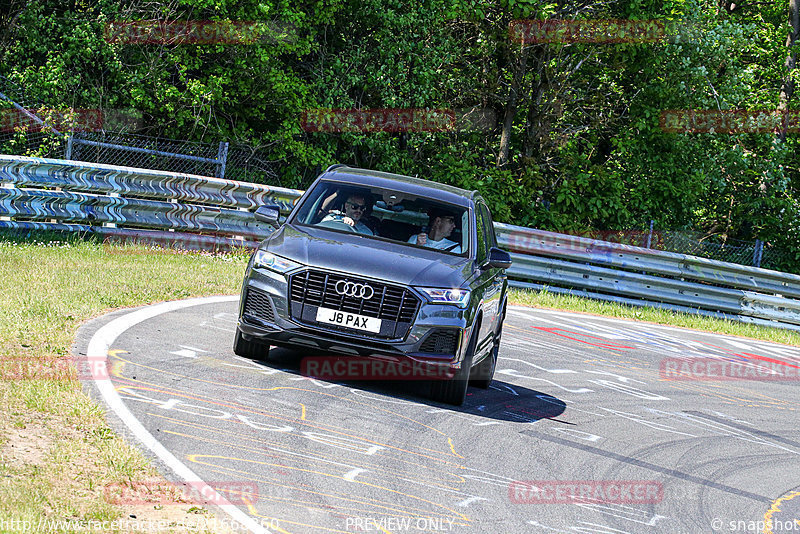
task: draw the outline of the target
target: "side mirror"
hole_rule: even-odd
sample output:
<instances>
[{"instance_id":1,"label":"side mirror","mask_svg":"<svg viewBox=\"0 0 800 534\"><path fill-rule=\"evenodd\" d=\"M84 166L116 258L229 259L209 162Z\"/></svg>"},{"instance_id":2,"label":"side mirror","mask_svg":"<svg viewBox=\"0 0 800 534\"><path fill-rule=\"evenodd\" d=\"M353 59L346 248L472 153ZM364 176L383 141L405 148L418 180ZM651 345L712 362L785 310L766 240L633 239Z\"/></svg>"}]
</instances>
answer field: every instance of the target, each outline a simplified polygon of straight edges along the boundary
<instances>
[{"instance_id":1,"label":"side mirror","mask_svg":"<svg viewBox=\"0 0 800 534\"><path fill-rule=\"evenodd\" d=\"M257 208L254 216L257 221L263 222L275 227L279 226L280 207L276 205L265 205Z\"/></svg>"},{"instance_id":2,"label":"side mirror","mask_svg":"<svg viewBox=\"0 0 800 534\"><path fill-rule=\"evenodd\" d=\"M507 269L511 266L512 262L510 255L507 251L495 247L491 247L489 251L488 258L483 267L484 269L493 268Z\"/></svg>"}]
</instances>

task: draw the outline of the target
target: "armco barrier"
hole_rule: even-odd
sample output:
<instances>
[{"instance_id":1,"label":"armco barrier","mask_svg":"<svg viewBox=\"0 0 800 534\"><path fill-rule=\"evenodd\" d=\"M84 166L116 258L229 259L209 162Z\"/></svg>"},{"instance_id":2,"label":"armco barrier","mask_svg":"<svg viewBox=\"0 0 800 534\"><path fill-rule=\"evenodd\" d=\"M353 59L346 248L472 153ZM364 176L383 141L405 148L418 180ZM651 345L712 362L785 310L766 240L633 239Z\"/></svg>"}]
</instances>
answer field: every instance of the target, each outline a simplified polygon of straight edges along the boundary
<instances>
[{"instance_id":1,"label":"armco barrier","mask_svg":"<svg viewBox=\"0 0 800 534\"><path fill-rule=\"evenodd\" d=\"M755 267L723 262L687 255L601 241L574 236L498 223L495 224L500 244L513 252L534 254L625 270L653 273L666 276L697 280L706 283L800 298L800 276Z\"/></svg>"},{"instance_id":2,"label":"armco barrier","mask_svg":"<svg viewBox=\"0 0 800 534\"><path fill-rule=\"evenodd\" d=\"M13 186L33 188L48 187L58 187L65 190L171 200L227 207L254 209L268 201L279 205L288 211L302 192L291 189L185 174L145 169L122 167L84 162L0 155L0 183L7 183Z\"/></svg>"},{"instance_id":3,"label":"armco barrier","mask_svg":"<svg viewBox=\"0 0 800 534\"><path fill-rule=\"evenodd\" d=\"M649 305L658 302L658 307L756 323L800 330L800 302L800 276L796 275L680 254L618 244L534 229L495 223L499 244L511 250L514 263L508 272L512 285L576 295L628 304Z\"/></svg>"},{"instance_id":4,"label":"armco barrier","mask_svg":"<svg viewBox=\"0 0 800 534\"><path fill-rule=\"evenodd\" d=\"M559 287L573 287L616 295L639 298L646 294L648 299L673 304L738 314L741 308L740 302L744 295L743 291L625 271L612 269L542 257L513 254L512 258L514 262L507 273L511 279L535 280Z\"/></svg>"},{"instance_id":5,"label":"armco barrier","mask_svg":"<svg viewBox=\"0 0 800 534\"><path fill-rule=\"evenodd\" d=\"M0 217L13 220L0 221L0 229L72 231L96 234L110 239L176 245L190 249L213 250L255 246L272 231L270 227L254 220L251 211L267 202L279 205L286 214L302 192L284 188L185 174L72 161L0 155Z\"/></svg>"},{"instance_id":6,"label":"armco barrier","mask_svg":"<svg viewBox=\"0 0 800 534\"><path fill-rule=\"evenodd\" d=\"M0 193L0 204L4 207L5 215L15 218L29 218L53 220L59 222L68 222L102 224L124 224L144 228L178 228L190 231L205 231L223 235L238 235L253 238L264 236L265 229L258 226L250 212L194 204L178 203L60 191L8 188L1 188Z\"/></svg>"},{"instance_id":7,"label":"armco barrier","mask_svg":"<svg viewBox=\"0 0 800 534\"><path fill-rule=\"evenodd\" d=\"M0 155L0 229L74 231L125 240L153 242L163 245L207 249L252 248L273 229L255 221L250 211L267 202L277 203L286 214L302 193L295 190L200 176L70 161ZM511 251L514 263L507 273L513 286L548 290L635 305L645 305L800 330L800 280L800 276L684 255L498 223L495 227L500 245Z\"/></svg>"}]
</instances>

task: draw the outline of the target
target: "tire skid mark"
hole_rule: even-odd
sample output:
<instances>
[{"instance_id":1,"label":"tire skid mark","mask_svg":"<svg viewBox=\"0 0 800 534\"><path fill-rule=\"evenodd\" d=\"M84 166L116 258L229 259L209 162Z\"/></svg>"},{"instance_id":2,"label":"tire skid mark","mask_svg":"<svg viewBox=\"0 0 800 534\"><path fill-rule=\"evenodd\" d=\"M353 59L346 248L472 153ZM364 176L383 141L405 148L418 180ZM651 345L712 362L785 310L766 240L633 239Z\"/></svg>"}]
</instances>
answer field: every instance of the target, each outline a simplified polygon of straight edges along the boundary
<instances>
[{"instance_id":1,"label":"tire skid mark","mask_svg":"<svg viewBox=\"0 0 800 534\"><path fill-rule=\"evenodd\" d=\"M631 465L694 483L709 488L721 491L760 502L770 502L771 500L767 497L702 478L702 477L664 467L628 456L588 445L576 443L566 439L548 435L542 432L525 430L519 433L539 439L566 446L611 459L622 463Z\"/></svg>"},{"instance_id":2,"label":"tire skid mark","mask_svg":"<svg viewBox=\"0 0 800 534\"><path fill-rule=\"evenodd\" d=\"M366 438L339 430L334 430L331 426L327 426L320 424L307 421L301 421L295 418L272 415L265 412L261 412L251 407L238 407L233 404L221 402L207 401L205 399L187 394L183 394L173 391L168 391L147 387L132 388L131 386L125 386L125 388L134 389L138 389L182 397L203 402L208 402L219 406L231 408L269 418L292 423L338 434L354 439L359 440L389 449L440 462L449 463L447 460L425 454L420 452L416 452ZM449 451L436 451L429 449L420 447L420 449L438 454L445 454L448 456L453 453ZM272 388L275 389L289 389L308 392L315 392L317 391L300 388L290 387L292 388ZM322 392L316 392L324 395L328 395ZM232 418L230 420L236 420Z\"/></svg>"},{"instance_id":3,"label":"tire skid mark","mask_svg":"<svg viewBox=\"0 0 800 534\"><path fill-rule=\"evenodd\" d=\"M297 390L310 392L361 405L368 408L382 411L397 417L404 419L428 429L446 437L445 433L435 428L397 412L353 399L345 396L336 395L312 389L302 388L294 386L279 386L267 388L233 385L239 389L244 389L264 392L281 390L285 389L290 390ZM189 376L149 366L142 365L128 360L123 360L133 365L142 367L158 373L176 376L191 381L196 381L229 387L231 384L215 382L201 379L196 379ZM163 385L137 380L135 384L146 384L155 387L166 387ZM215 402L197 397L191 397L185 394L189 398L206 402ZM126 380L127 377L117 376L118 379ZM162 390L161 393L170 393L170 392ZM219 404L229 407L233 405Z\"/></svg>"},{"instance_id":4,"label":"tire skid mark","mask_svg":"<svg viewBox=\"0 0 800 534\"><path fill-rule=\"evenodd\" d=\"M370 483L363 480L356 480L350 483L361 485L401 496L433 506L435 508L444 510L449 512L451 518L456 518L462 521L470 522L472 520L465 515L448 507L418 496L375 484ZM189 459L194 463L214 468L219 468L219 465L208 461L201 461L200 458L207 459L222 459L235 460L242 464L253 463L251 464L265 465L264 462L243 458L233 458L214 455L201 455L191 455ZM332 475L306 470L322 476L336 478L342 478L337 475ZM330 495L316 491L306 490L307 492L330 497ZM231 471L240 474L246 474L249 472L236 469L228 469ZM378 505L382 508L392 509L397 508L389 505ZM357 502L362 502L353 498L351 493L350 498L338 497ZM426 509L419 509L429 513L432 511ZM405 510L399 509L397 511L403 512ZM255 481L259 481L256 477Z\"/></svg>"},{"instance_id":5,"label":"tire skid mark","mask_svg":"<svg viewBox=\"0 0 800 534\"><path fill-rule=\"evenodd\" d=\"M662 382L672 388L686 391L690 390L711 398L716 398L724 402L740 406L755 407L795 411L798 409L791 406L791 403L777 399L772 399L772 401L760 401L764 404L746 404L757 402L756 400L739 397L732 394L726 394L726 391L710 391L709 388L715 388L721 390L731 389L727 386L720 384L683 382L679 382L663 379Z\"/></svg>"},{"instance_id":6,"label":"tire skid mark","mask_svg":"<svg viewBox=\"0 0 800 534\"><path fill-rule=\"evenodd\" d=\"M161 430L163 432L190 438L209 443L220 444L234 449L271 456L295 459L298 453L285 450L286 444L257 439L250 437L243 437L239 439L256 442L251 446L241 444L235 445L230 442L204 436L181 433L174 430ZM313 452L305 451L305 460L320 463L336 464L351 468L354 467L382 475L382 473L375 471L374 466L370 464L362 463L357 460L342 462L339 456L327 456L323 453L315 451ZM436 486L441 489L450 490L457 490L458 488L447 486L444 477L451 478L456 478L458 482L467 482L464 478L455 473L443 471L435 467L425 467L441 477L438 479L428 478L426 483ZM229 434L212 427L203 428L199 425L187 424L185 426L193 427L206 433L213 432L220 434ZM399 458L393 457L392 460L419 467L420 464ZM181 424L186 422L173 419L172 423ZM460 469L464 467L453 464L453 468ZM264 449L265 445L272 452L268 453ZM408 480L396 476L392 479ZM419 483L419 480L409 480L407 481Z\"/></svg>"}]
</instances>

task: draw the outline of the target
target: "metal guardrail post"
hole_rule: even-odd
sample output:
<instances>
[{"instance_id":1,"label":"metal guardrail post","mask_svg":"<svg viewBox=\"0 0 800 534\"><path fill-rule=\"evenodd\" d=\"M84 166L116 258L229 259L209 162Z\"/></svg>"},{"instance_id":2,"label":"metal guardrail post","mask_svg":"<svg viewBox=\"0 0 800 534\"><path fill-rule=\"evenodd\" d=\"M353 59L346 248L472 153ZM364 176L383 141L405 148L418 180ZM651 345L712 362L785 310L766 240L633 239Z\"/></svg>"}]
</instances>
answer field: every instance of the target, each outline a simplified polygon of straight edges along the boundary
<instances>
[{"instance_id":1,"label":"metal guardrail post","mask_svg":"<svg viewBox=\"0 0 800 534\"><path fill-rule=\"evenodd\" d=\"M219 166L218 173L218 178L224 179L226 167L226 162L229 144L228 142L220 142L217 158Z\"/></svg>"},{"instance_id":2,"label":"metal guardrail post","mask_svg":"<svg viewBox=\"0 0 800 534\"><path fill-rule=\"evenodd\" d=\"M760 267L762 258L763 248L763 243L764 242L757 238L754 245L753 264L756 267Z\"/></svg>"}]
</instances>

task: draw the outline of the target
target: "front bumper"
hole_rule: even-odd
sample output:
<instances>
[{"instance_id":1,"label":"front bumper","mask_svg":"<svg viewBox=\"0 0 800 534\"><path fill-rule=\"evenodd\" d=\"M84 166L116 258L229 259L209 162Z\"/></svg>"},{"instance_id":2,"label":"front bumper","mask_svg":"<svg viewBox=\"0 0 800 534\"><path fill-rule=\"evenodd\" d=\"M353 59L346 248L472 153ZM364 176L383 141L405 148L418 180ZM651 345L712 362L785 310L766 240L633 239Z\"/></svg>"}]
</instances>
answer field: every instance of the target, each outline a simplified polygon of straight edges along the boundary
<instances>
[{"instance_id":1,"label":"front bumper","mask_svg":"<svg viewBox=\"0 0 800 534\"><path fill-rule=\"evenodd\" d=\"M245 339L255 339L268 344L315 351L367 357L387 357L444 366L454 369L460 368L464 350L471 332L466 310L452 305L431 304L415 291L420 301L417 312L407 329L395 338L387 339L353 329L340 328L332 329L309 319L315 315L307 311L300 317L291 313L290 289L287 275L264 269L255 269L248 267L240 299L238 327Z\"/></svg>"}]
</instances>

